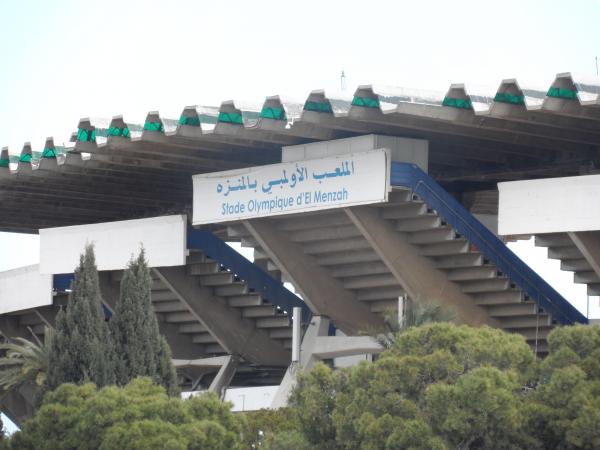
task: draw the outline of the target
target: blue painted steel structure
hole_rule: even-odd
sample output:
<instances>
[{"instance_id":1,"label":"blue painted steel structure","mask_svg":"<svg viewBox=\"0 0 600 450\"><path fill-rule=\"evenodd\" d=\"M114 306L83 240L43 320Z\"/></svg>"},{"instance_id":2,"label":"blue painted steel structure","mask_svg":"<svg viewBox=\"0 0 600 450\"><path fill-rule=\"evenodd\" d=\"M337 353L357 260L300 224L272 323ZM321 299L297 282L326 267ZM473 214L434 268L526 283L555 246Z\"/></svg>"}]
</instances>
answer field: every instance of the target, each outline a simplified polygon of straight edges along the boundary
<instances>
[{"instance_id":1,"label":"blue painted steel structure","mask_svg":"<svg viewBox=\"0 0 600 450\"><path fill-rule=\"evenodd\" d=\"M248 260L211 232L192 228L188 228L187 237L187 243L188 249L197 249L202 251L208 256L236 275L242 280L257 294L261 295L264 299L286 311L291 316L293 307L301 307L303 322L308 322L312 316L312 313L306 304L300 298L290 291L280 282L256 265Z\"/></svg>"},{"instance_id":2,"label":"blue painted steel structure","mask_svg":"<svg viewBox=\"0 0 600 450\"><path fill-rule=\"evenodd\" d=\"M63 292L70 289L72 280L73 280L74 276L73 274L58 274L53 276L53 288L59 292Z\"/></svg>"},{"instance_id":3,"label":"blue painted steel structure","mask_svg":"<svg viewBox=\"0 0 600 450\"><path fill-rule=\"evenodd\" d=\"M442 218L454 228L481 252L483 256L493 263L514 283L518 286L534 301L552 315L552 318L562 324L588 323L587 319L572 305L517 256L499 239L481 223L463 206L439 185L436 181L414 164L392 162L391 173L391 182L392 186L409 188Z\"/></svg>"}]
</instances>

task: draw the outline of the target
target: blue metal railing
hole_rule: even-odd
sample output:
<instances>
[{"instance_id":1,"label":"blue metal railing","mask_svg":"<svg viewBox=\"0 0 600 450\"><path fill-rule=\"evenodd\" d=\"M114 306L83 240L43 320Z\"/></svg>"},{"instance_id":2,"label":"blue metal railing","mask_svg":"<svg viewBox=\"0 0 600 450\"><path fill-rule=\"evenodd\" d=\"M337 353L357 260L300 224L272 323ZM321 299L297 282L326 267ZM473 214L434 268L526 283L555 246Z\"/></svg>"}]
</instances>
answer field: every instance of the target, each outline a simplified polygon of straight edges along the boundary
<instances>
[{"instance_id":1,"label":"blue metal railing","mask_svg":"<svg viewBox=\"0 0 600 450\"><path fill-rule=\"evenodd\" d=\"M541 307L552 315L552 318L562 324L588 323L588 319L555 290L517 256L499 239L473 216L469 211L440 186L437 182L415 165L404 163L392 162L391 175L391 185L409 188L425 202L429 207L433 209L481 252L484 257L495 264L514 284L518 286Z\"/></svg>"},{"instance_id":2,"label":"blue metal railing","mask_svg":"<svg viewBox=\"0 0 600 450\"><path fill-rule=\"evenodd\" d=\"M264 299L286 311L291 316L293 307L301 307L303 322L310 321L312 313L306 304L297 296L286 288L282 283L275 279L265 271L245 258L219 238L212 233L208 231L189 228L187 236L188 249L195 249L203 251L206 255L217 262L240 278L257 294L261 295Z\"/></svg>"}]
</instances>

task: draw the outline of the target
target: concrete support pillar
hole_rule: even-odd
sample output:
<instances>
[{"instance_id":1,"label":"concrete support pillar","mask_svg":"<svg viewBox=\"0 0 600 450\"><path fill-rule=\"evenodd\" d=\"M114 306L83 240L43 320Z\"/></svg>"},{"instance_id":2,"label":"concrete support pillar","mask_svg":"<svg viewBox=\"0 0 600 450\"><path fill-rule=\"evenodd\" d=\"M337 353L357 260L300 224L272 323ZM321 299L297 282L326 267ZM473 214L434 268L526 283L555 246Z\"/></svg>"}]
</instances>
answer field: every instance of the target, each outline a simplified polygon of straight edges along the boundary
<instances>
[{"instance_id":1,"label":"concrete support pillar","mask_svg":"<svg viewBox=\"0 0 600 450\"><path fill-rule=\"evenodd\" d=\"M586 232L569 232L568 235L590 265L598 277L600 277L600 231L588 231Z\"/></svg>"},{"instance_id":2,"label":"concrete support pillar","mask_svg":"<svg viewBox=\"0 0 600 450\"><path fill-rule=\"evenodd\" d=\"M208 389L211 392L216 392L222 400L225 396L225 390L229 385L235 374L237 367L238 363L238 359L233 357L232 355L227 355L226 360L221 367L215 376Z\"/></svg>"},{"instance_id":3,"label":"concrete support pillar","mask_svg":"<svg viewBox=\"0 0 600 450\"><path fill-rule=\"evenodd\" d=\"M329 322L327 318L314 315L301 343L300 362L292 362L285 374L271 405L274 409L287 406L289 397L297 381L297 375L300 370L310 370L318 361L340 357L366 354L377 354L384 350L381 345L369 336L328 336Z\"/></svg>"},{"instance_id":4,"label":"concrete support pillar","mask_svg":"<svg viewBox=\"0 0 600 450\"><path fill-rule=\"evenodd\" d=\"M380 316L371 313L368 307L357 300L353 292L344 288L341 282L330 275L327 269L318 265L312 256L305 254L301 246L291 241L266 220L243 221L244 225L259 244L301 294L304 300L315 314L330 317L335 323L336 327L348 334L355 334L366 327L380 327L384 325L383 320Z\"/></svg>"},{"instance_id":5,"label":"concrete support pillar","mask_svg":"<svg viewBox=\"0 0 600 450\"><path fill-rule=\"evenodd\" d=\"M461 291L460 287L448 279L444 273L435 268L428 259L419 254L418 248L409 242L403 233L396 231L392 223L381 218L378 209L366 206L359 206L345 209L346 214L362 233L407 293L412 301L434 301L454 308L458 318L461 322L472 325L486 324L497 327L501 324L489 316L485 309L477 305L471 297Z\"/></svg>"}]
</instances>

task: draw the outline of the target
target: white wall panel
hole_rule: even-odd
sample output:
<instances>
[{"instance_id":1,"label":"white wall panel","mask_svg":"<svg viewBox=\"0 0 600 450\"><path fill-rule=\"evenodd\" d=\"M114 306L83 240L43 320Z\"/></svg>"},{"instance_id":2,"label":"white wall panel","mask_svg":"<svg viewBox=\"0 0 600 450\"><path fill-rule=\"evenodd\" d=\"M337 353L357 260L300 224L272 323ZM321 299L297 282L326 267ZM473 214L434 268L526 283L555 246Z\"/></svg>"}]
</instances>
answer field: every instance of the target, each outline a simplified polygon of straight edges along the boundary
<instances>
[{"instance_id":1,"label":"white wall panel","mask_svg":"<svg viewBox=\"0 0 600 450\"><path fill-rule=\"evenodd\" d=\"M99 270L117 270L125 268L132 256L138 254L141 246L144 246L150 267L159 267L184 265L186 257L186 217L181 215L175 215L151 218L44 229L40 229L40 272L47 274L72 273L79 262L79 258L87 243L94 243L97 266Z\"/></svg>"},{"instance_id":2,"label":"white wall panel","mask_svg":"<svg viewBox=\"0 0 600 450\"><path fill-rule=\"evenodd\" d=\"M40 274L38 265L33 265L2 272L0 272L0 314L28 309L52 304L52 275L44 275Z\"/></svg>"},{"instance_id":3,"label":"white wall panel","mask_svg":"<svg viewBox=\"0 0 600 450\"><path fill-rule=\"evenodd\" d=\"M559 232L600 230L600 175L583 176L509 182L499 183L499 225L498 230L500 235L536 234Z\"/></svg>"}]
</instances>

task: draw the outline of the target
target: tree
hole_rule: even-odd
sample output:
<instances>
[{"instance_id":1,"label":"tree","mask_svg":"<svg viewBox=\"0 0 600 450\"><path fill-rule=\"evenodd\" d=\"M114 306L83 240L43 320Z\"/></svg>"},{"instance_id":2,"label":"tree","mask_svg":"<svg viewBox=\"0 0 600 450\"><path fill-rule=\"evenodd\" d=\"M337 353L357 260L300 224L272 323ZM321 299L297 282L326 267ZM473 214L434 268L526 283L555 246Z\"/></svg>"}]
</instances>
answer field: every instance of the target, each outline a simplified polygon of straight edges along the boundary
<instances>
[{"instance_id":1,"label":"tree","mask_svg":"<svg viewBox=\"0 0 600 450\"><path fill-rule=\"evenodd\" d=\"M0 345L0 351L6 352L4 356L0 358L0 389L5 392L16 389L25 384L30 384L40 389L45 383L49 362L50 343L52 338L52 329L46 327L44 333L44 342L42 342L32 333L35 341L31 341L24 338L15 338Z\"/></svg>"},{"instance_id":2,"label":"tree","mask_svg":"<svg viewBox=\"0 0 600 450\"><path fill-rule=\"evenodd\" d=\"M108 326L105 320L94 253L92 245L87 245L84 252L81 256L79 265L75 270L74 276L69 297L68 307L57 314L55 328L55 335L51 342L48 374L46 380L46 386L50 389L56 389L60 384L68 382L79 383L91 381L102 387L115 382L114 354L110 339Z\"/></svg>"},{"instance_id":3,"label":"tree","mask_svg":"<svg viewBox=\"0 0 600 450\"><path fill-rule=\"evenodd\" d=\"M290 399L290 406L296 411L299 430L313 448L328 449L439 449L536 448L526 436L520 394L521 388L535 372L535 357L523 337L487 327L476 328L445 323L413 327L397 335L391 348L383 352L374 363L363 362L356 367L334 371L324 364L316 365L311 372L300 374L298 383Z\"/></svg>"},{"instance_id":4,"label":"tree","mask_svg":"<svg viewBox=\"0 0 600 450\"><path fill-rule=\"evenodd\" d=\"M215 394L209 393L197 396L187 400L168 396L164 388L156 385L148 378L137 378L123 388L110 386L98 389L92 384L75 385L68 383L47 394L42 405L32 420L26 423L21 432L17 432L7 441L6 448L24 450L90 450L94 449L109 450L126 450L131 449L160 450L208 449L221 450L240 449L240 435L243 419L230 412L231 404L221 402Z\"/></svg>"},{"instance_id":5,"label":"tree","mask_svg":"<svg viewBox=\"0 0 600 450\"><path fill-rule=\"evenodd\" d=\"M120 297L118 301L110 324L116 352L116 380L119 385L124 385L137 376L149 376L157 383L165 386L170 394L174 394L178 392L176 373L171 361L171 351L165 338L160 333L158 324L151 301L151 292L152 280L143 248L138 257L130 262L123 275L121 282Z\"/></svg>"}]
</instances>

